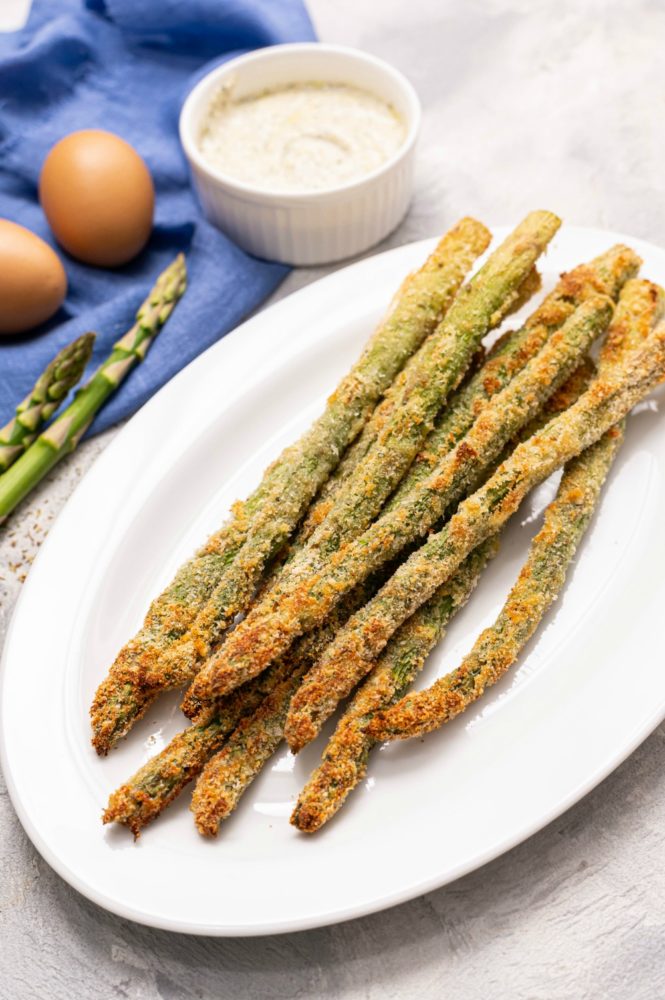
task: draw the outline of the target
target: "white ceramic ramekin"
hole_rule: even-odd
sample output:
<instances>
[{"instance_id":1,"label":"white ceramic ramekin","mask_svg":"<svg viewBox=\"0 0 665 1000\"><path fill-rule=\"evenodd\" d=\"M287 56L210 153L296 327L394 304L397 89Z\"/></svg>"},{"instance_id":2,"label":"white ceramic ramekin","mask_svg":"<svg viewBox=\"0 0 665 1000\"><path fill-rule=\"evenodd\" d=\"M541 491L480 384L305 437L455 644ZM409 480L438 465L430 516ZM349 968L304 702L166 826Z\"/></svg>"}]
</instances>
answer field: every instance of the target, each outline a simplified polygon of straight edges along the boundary
<instances>
[{"instance_id":1,"label":"white ceramic ramekin","mask_svg":"<svg viewBox=\"0 0 665 1000\"><path fill-rule=\"evenodd\" d=\"M298 265L322 264L352 256L376 244L397 226L407 210L412 191L414 150L420 124L420 104L414 89L401 73L377 58L353 49L316 43L275 45L229 61L204 77L190 93L180 115L180 138L191 168L193 182L206 216L243 248L260 257ZM390 102L407 126L407 136L397 153L376 170L357 181L321 192L281 193L260 190L221 174L207 164L199 149L200 134L209 103L222 84L232 84L235 98L284 84L311 81L345 83L363 88Z\"/></svg>"}]
</instances>

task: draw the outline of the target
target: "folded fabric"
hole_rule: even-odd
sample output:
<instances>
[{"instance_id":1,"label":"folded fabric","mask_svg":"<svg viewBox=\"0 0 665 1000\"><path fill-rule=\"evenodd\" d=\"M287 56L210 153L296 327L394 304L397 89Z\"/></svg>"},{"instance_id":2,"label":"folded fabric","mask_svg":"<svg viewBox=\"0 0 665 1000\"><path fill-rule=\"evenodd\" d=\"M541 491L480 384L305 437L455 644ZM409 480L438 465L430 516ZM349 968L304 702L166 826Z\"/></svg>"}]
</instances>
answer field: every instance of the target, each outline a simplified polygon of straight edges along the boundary
<instances>
[{"instance_id":1,"label":"folded fabric","mask_svg":"<svg viewBox=\"0 0 665 1000\"><path fill-rule=\"evenodd\" d=\"M0 427L58 349L88 329L98 333L90 371L109 353L115 340L131 325L135 311L159 273L179 250L187 254L189 289L143 363L135 369L98 416L90 430L96 433L132 413L183 366L233 327L276 287L288 269L250 257L204 220L189 185L186 162L180 148L177 131L179 110L190 88L210 67L245 51L274 43L312 39L315 33L301 0L90 0L36 0L24 30L0 36L0 216L22 224L56 246L36 198L40 168L50 147L67 133L82 128L106 128L130 142L147 161L156 187L155 227L147 248L129 265L109 271L80 264L58 248L70 283L64 306L45 327L27 336L0 339Z\"/></svg>"}]
</instances>

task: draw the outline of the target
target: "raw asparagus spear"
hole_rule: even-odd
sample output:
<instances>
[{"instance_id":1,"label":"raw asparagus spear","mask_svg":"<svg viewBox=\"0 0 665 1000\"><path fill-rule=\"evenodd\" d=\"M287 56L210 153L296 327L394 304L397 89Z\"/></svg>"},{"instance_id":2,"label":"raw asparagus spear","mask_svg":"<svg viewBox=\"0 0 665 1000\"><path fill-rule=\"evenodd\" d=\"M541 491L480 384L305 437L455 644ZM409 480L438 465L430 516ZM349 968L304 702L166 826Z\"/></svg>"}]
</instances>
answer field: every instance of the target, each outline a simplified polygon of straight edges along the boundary
<instances>
[{"instance_id":1,"label":"raw asparagus spear","mask_svg":"<svg viewBox=\"0 0 665 1000\"><path fill-rule=\"evenodd\" d=\"M217 657L221 662L240 634L240 650L221 673L213 675L214 691L221 693L259 672L299 634L320 622L343 594L368 574L395 556L432 527L452 502L458 501L500 454L504 446L521 426L528 421L569 374L598 333L602 332L610 318L612 306L608 299L598 296L583 304L570 319L503 391L492 398L466 437L444 457L428 478L414 489L398 507L385 513L360 536L347 544L329 561L324 571L317 569L286 594L275 611L270 606L266 615L254 610L227 641ZM291 714L301 702L300 690L293 700ZM309 677L301 690L305 690L311 682ZM202 674L195 680L194 691Z\"/></svg>"},{"instance_id":2,"label":"raw asparagus spear","mask_svg":"<svg viewBox=\"0 0 665 1000\"><path fill-rule=\"evenodd\" d=\"M614 424L623 418L635 404L652 390L665 373L665 324L660 324L642 349L631 354L626 361L594 379L589 388L569 410L549 422L545 428L518 446L483 486L461 503L452 519L403 563L374 598L347 623L307 678L307 684L316 676L316 691L312 686L308 693L309 711L299 721L299 728L293 735L293 748L297 749L310 739L339 702L367 672L398 627L425 602L477 545L501 528L531 489L602 436Z\"/></svg>"},{"instance_id":3,"label":"raw asparagus spear","mask_svg":"<svg viewBox=\"0 0 665 1000\"><path fill-rule=\"evenodd\" d=\"M4 428L0 429L0 473L5 472L35 439L40 430L55 412L64 398L80 379L90 358L95 337L93 333L85 333L60 351L48 365L28 395L16 408L15 415Z\"/></svg>"},{"instance_id":4,"label":"raw asparagus spear","mask_svg":"<svg viewBox=\"0 0 665 1000\"><path fill-rule=\"evenodd\" d=\"M184 257L180 254L173 263L161 274L149 295L137 312L135 325L115 344L113 351L88 382L76 395L72 403L46 430L41 433L22 456L0 478L0 524L16 506L53 467L63 457L73 451L97 412L106 400L118 387L134 365L143 360L152 342L170 315L186 287L186 271Z\"/></svg>"},{"instance_id":5,"label":"raw asparagus spear","mask_svg":"<svg viewBox=\"0 0 665 1000\"><path fill-rule=\"evenodd\" d=\"M622 421L566 466L556 497L546 510L543 527L533 540L527 560L498 617L491 627L483 631L460 666L424 691L407 695L393 706L377 712L368 724L367 737L371 741L401 739L422 736L449 721L467 708L507 671L536 630L546 611L556 599L565 581L566 573L595 509L601 488L623 438Z\"/></svg>"},{"instance_id":6,"label":"raw asparagus spear","mask_svg":"<svg viewBox=\"0 0 665 1000\"><path fill-rule=\"evenodd\" d=\"M543 528L532 542L528 559L495 624L481 635L459 669L441 680L425 692L406 697L392 710L389 703L397 701L398 694L377 707L384 710L373 725L379 733L385 728L389 739L421 735L462 711L513 663L563 585L567 568L592 515L604 480L623 438L623 426L621 422L606 432L602 438L566 466L556 497L545 513ZM600 354L599 367L602 372L622 362L643 344L657 321L661 318L665 303L662 289L650 282L633 280L626 284ZM376 742L368 728L375 716L365 716L364 742L371 746ZM380 660L380 664L396 638L425 609L425 604L393 637ZM456 705L451 692L464 695Z\"/></svg>"},{"instance_id":7,"label":"raw asparagus spear","mask_svg":"<svg viewBox=\"0 0 665 1000\"><path fill-rule=\"evenodd\" d=\"M366 733L367 723L378 709L389 705L398 698L424 664L428 652L443 636L451 619L469 598L486 564L498 551L498 540L495 536L481 544L463 563L449 581L437 590L436 595L403 624L387 646L369 678L357 693L339 723L325 750L321 764L313 773L300 795L291 819L292 824L304 832L315 832L336 813L349 793L365 776L368 756L374 742Z\"/></svg>"},{"instance_id":8,"label":"raw asparagus spear","mask_svg":"<svg viewBox=\"0 0 665 1000\"><path fill-rule=\"evenodd\" d=\"M196 701L216 696L218 683L229 689L241 680L244 667L236 673L232 663L238 645L243 646L245 659L253 659L254 651L244 637L253 616L264 615L291 586L294 579L324 565L346 539L358 536L375 516L410 464L431 427L439 409L463 376L484 335L506 312L535 263L560 224L556 216L546 212L534 212L529 215L491 256L458 296L434 335L425 345L419 364L401 390L393 412L372 449L341 489L325 520L313 534L306 548L291 563L272 592L238 628L198 675L191 689L187 712L196 712ZM189 638L178 652L179 659L173 669L177 670L194 658L203 659L215 640L220 611L219 601L215 596L197 620ZM270 648L270 635L262 629L262 644ZM255 673L267 665L265 659Z\"/></svg>"},{"instance_id":9,"label":"raw asparagus spear","mask_svg":"<svg viewBox=\"0 0 665 1000\"><path fill-rule=\"evenodd\" d=\"M318 487L337 462L344 447L356 436L375 404L407 360L439 322L475 259L485 250L491 237L484 225L472 219L464 219L445 235L423 266L403 283L390 309L357 362L334 391L322 415L296 444L288 448L267 470L259 487L246 502L235 505L231 521L215 534L197 554L182 567L166 590L153 602L141 630L122 650L98 691L92 707L93 743L99 754L105 754L128 730L160 691L179 684L180 677L169 674L164 661L165 653L183 636L217 585L227 594L226 580L233 593L223 622L231 621L237 610L243 609L269 558L289 535ZM241 564L233 565L253 529Z\"/></svg>"}]
</instances>

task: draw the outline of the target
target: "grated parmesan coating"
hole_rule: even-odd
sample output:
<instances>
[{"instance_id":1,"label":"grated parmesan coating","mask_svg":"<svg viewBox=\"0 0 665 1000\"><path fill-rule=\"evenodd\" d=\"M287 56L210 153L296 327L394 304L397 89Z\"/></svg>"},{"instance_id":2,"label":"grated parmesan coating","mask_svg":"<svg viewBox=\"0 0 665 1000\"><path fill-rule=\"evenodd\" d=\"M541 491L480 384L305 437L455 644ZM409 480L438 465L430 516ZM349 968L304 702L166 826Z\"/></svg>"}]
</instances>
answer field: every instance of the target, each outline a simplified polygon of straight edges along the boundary
<instances>
[{"instance_id":1,"label":"grated parmesan coating","mask_svg":"<svg viewBox=\"0 0 665 1000\"><path fill-rule=\"evenodd\" d=\"M545 511L543 527L533 539L527 560L495 623L482 633L460 666L423 692L408 695L392 707L378 712L368 724L367 739L380 740L421 736L457 716L482 695L486 688L497 681L515 661L563 586L568 568L596 507L600 491L623 438L623 426L614 427L566 466L555 498Z\"/></svg>"},{"instance_id":2,"label":"grated parmesan coating","mask_svg":"<svg viewBox=\"0 0 665 1000\"><path fill-rule=\"evenodd\" d=\"M516 448L482 487L461 503L451 520L403 563L374 598L349 621L326 652L329 668L326 672L327 690L323 690L324 680L319 676L322 687L315 700L327 704L332 683L340 691L347 691L364 676L397 628L434 593L471 551L486 538L496 533L516 510L528 492L564 464L594 443L658 384L665 372L665 324L660 324L644 348L631 354L623 363L596 378L577 402Z\"/></svg>"},{"instance_id":3,"label":"grated parmesan coating","mask_svg":"<svg viewBox=\"0 0 665 1000\"><path fill-rule=\"evenodd\" d=\"M356 542L346 546L339 554L340 566L334 565L336 583L349 582L387 558L394 557L405 545L420 538L442 518L447 510L481 482L485 473L500 457L505 447L526 423L534 418L547 400L572 373L597 336L607 328L614 308L607 297L595 296L581 304L561 329L555 331L543 347L503 390L488 400L465 437L443 457L438 466L396 506L388 511ZM334 645L314 668L293 700L287 723L287 738L292 749L298 750L313 738L339 702L360 678L353 680L351 672L343 678L337 671L337 655ZM308 594L314 591L310 580Z\"/></svg>"},{"instance_id":4,"label":"grated parmesan coating","mask_svg":"<svg viewBox=\"0 0 665 1000\"><path fill-rule=\"evenodd\" d=\"M451 619L469 598L485 566L498 550L498 540L494 538L484 543L468 557L451 580L442 586L432 600L403 624L386 648L370 676L354 696L326 747L320 766L315 770L301 793L291 818L291 823L303 832L315 832L337 812L350 792L364 777L370 752L375 742L366 733L367 724L375 712L396 700L423 666L427 655L434 644L442 638Z\"/></svg>"},{"instance_id":5,"label":"grated parmesan coating","mask_svg":"<svg viewBox=\"0 0 665 1000\"><path fill-rule=\"evenodd\" d=\"M231 519L178 572L174 580L152 604L138 634L124 646L98 690L92 705L93 746L104 755L145 711L160 691L188 682L196 671L199 647L185 637L200 613L207 622L212 612L207 603L213 601L216 634L206 633L207 650L238 613L245 610L268 562L292 532L315 494L337 463L346 446L353 441L400 369L441 320L472 264L489 244L490 234L481 223L465 217L444 236L423 266L403 283L388 312L359 359L330 398L323 413L297 443L286 449L266 471L261 483L246 502L234 505Z\"/></svg>"},{"instance_id":6,"label":"grated parmesan coating","mask_svg":"<svg viewBox=\"0 0 665 1000\"><path fill-rule=\"evenodd\" d=\"M359 535L377 514L413 460L428 433L441 406L461 380L484 335L503 317L561 222L550 212L532 212L492 255L456 298L434 337L427 342L418 367L413 369L399 396L399 401L374 446L340 491L330 512L269 596L239 626L196 677L183 706L189 716L196 716L202 702L234 687L262 670L294 640L299 631L287 633L273 607L299 576L308 574L313 568L322 569L346 539Z\"/></svg>"},{"instance_id":7,"label":"grated parmesan coating","mask_svg":"<svg viewBox=\"0 0 665 1000\"><path fill-rule=\"evenodd\" d=\"M405 123L389 103L366 90L346 84L311 81L295 83L234 99L231 86L221 87L208 108L199 140L199 151L210 166L229 177L266 191L292 193L327 190L357 181L376 170L394 156L403 144L407 133Z\"/></svg>"}]
</instances>

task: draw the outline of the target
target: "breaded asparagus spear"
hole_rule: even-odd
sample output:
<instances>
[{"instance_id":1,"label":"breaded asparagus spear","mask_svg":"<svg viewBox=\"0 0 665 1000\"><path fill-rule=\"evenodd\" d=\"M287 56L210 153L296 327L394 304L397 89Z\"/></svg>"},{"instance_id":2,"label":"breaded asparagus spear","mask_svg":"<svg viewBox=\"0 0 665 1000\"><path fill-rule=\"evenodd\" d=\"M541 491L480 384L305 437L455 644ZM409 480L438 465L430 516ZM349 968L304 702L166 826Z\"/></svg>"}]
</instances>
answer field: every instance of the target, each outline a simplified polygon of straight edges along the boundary
<instances>
[{"instance_id":1,"label":"breaded asparagus spear","mask_svg":"<svg viewBox=\"0 0 665 1000\"><path fill-rule=\"evenodd\" d=\"M407 695L393 706L377 712L368 724L367 737L371 741L401 739L422 736L452 719L466 709L507 671L536 630L546 611L556 599L565 581L566 573L595 509L601 488L623 438L622 421L566 466L555 500L547 508L542 529L533 539L527 560L499 615L493 625L483 631L460 666L424 691Z\"/></svg>"},{"instance_id":2,"label":"breaded asparagus spear","mask_svg":"<svg viewBox=\"0 0 665 1000\"><path fill-rule=\"evenodd\" d=\"M322 566L347 538L357 536L371 522L410 464L432 426L438 410L463 376L484 335L506 312L535 263L560 224L556 216L546 212L534 212L529 215L491 256L458 296L434 336L426 343L419 365L401 391L393 412L374 446L340 491L332 508L303 551L293 562L265 603L271 606L281 590L288 592L291 579L314 566ZM246 641L242 623L225 644L224 650L233 648L229 656L221 652L213 655L192 686L192 702L215 696L219 679L223 674L229 687L241 682L242 668L232 682L233 668L230 663L239 644L244 644L244 652L251 659L254 653ZM191 661L192 656L204 657L215 637L219 606L216 596L201 614L181 652L185 661ZM258 613L263 615L267 609L259 604Z\"/></svg>"},{"instance_id":3,"label":"breaded asparagus spear","mask_svg":"<svg viewBox=\"0 0 665 1000\"><path fill-rule=\"evenodd\" d=\"M285 721L291 698L314 660L302 662L288 678L283 679L265 699L253 714L245 716L221 751L210 759L196 785L191 806L199 832L205 835L215 835L221 822L235 809L242 795L283 741ZM435 613L443 627L466 602L475 587L483 569L498 549L498 540L492 539L482 544L464 563L447 589L446 601L442 599ZM327 630L329 641L334 637L334 630Z\"/></svg>"},{"instance_id":4,"label":"breaded asparagus spear","mask_svg":"<svg viewBox=\"0 0 665 1000\"><path fill-rule=\"evenodd\" d=\"M123 823L138 837L141 829L159 815L216 753L219 757L213 772L207 770L197 800L208 819L202 821L202 833L207 823L211 832L237 801L283 738L283 724L290 699L302 676L323 651L354 606L347 602L342 617L338 607L324 625L299 641L287 655L262 674L222 699L211 722L192 726L175 736L164 750L145 764L131 779L111 796L103 821ZM303 822L312 830L331 816L364 773L367 755L374 744L363 731L372 711L382 708L398 698L422 664L451 615L461 606L465 586L474 587L477 574L497 549L496 539L490 539L468 558L449 586L444 584L430 602L411 617L394 636L368 680L355 697L327 748L325 760L303 792ZM549 416L566 408L588 383L594 365L584 363L545 406ZM225 741L242 718L242 724L219 755ZM323 817L318 824L313 819L314 809Z\"/></svg>"},{"instance_id":5,"label":"breaded asparagus spear","mask_svg":"<svg viewBox=\"0 0 665 1000\"><path fill-rule=\"evenodd\" d=\"M222 750L209 761L197 783L192 799L192 810L199 833L211 836L217 833L220 824L236 808L241 797L284 739L284 724L290 700L307 669L304 663L300 669L281 682L252 715L245 717ZM496 553L497 544L493 542L480 546L477 553L473 553L461 568L450 587L445 615L447 621L466 603L488 560Z\"/></svg>"},{"instance_id":6,"label":"breaded asparagus spear","mask_svg":"<svg viewBox=\"0 0 665 1000\"><path fill-rule=\"evenodd\" d=\"M579 305L590 297L600 293L616 300L626 282L637 274L642 260L628 247L617 245L587 264L580 265L570 272L563 274L554 289L546 297L520 330L507 334L496 343L485 364L457 395L449 409L443 412L425 443L422 452L414 462L390 502L392 508L418 483L426 477L444 454L452 448L466 433L486 401L505 386L510 379L533 357L555 330L561 327Z\"/></svg>"},{"instance_id":7,"label":"breaded asparagus spear","mask_svg":"<svg viewBox=\"0 0 665 1000\"><path fill-rule=\"evenodd\" d=\"M553 472L600 438L661 380L665 371L665 324L660 324L642 349L631 354L626 361L594 379L589 388L573 406L515 449L485 484L462 503L450 521L402 564L373 600L349 620L308 677L307 708L298 718L298 725L287 729L290 745L297 750L315 735L323 721L366 673L398 627L433 594L436 589L481 541L500 530L530 490Z\"/></svg>"},{"instance_id":8,"label":"breaded asparagus spear","mask_svg":"<svg viewBox=\"0 0 665 1000\"><path fill-rule=\"evenodd\" d=\"M606 327L612 312L611 300L597 296L580 306L563 328L555 333L537 356L501 392L492 398L465 438L441 460L440 465L393 510L388 510L362 534L329 559L325 570L318 570L301 580L274 610L268 605L268 613L261 615L261 604L232 635L215 659L227 665L214 677L215 691L220 693L258 673L299 634L321 621L341 596L369 573L397 555L431 528L452 502L460 499L500 454L505 444L537 411L574 368L595 337ZM292 711L302 698L300 691L293 701Z\"/></svg>"},{"instance_id":9,"label":"breaded asparagus spear","mask_svg":"<svg viewBox=\"0 0 665 1000\"><path fill-rule=\"evenodd\" d=\"M519 428L511 441L506 445L501 454L491 465L488 471L491 475L518 443L527 439L545 426L554 417L570 407L588 388L596 369L591 359L585 355L567 380L548 398L545 404L527 424ZM412 615L401 627L391 641L396 641L398 650L402 648L401 632L406 631L409 636L407 644L415 647L417 635L424 642L429 633L419 628L419 618L429 622L436 613L430 609L436 605L438 592L442 592L446 601L447 580L420 609ZM299 725L308 725L311 710L309 689L306 685L303 692L297 696L287 726L287 737L294 739L293 735ZM475 491L488 476L477 475L467 494ZM430 649L438 640L434 636L430 646L424 650L417 669L421 668ZM313 690L316 691L316 673L319 668L317 664L312 670ZM451 505L446 513L450 514L455 509ZM500 412L500 399L496 401ZM445 515L439 526L446 521ZM383 706L375 704L377 710ZM393 657L390 651L388 658Z\"/></svg>"},{"instance_id":10,"label":"breaded asparagus spear","mask_svg":"<svg viewBox=\"0 0 665 1000\"><path fill-rule=\"evenodd\" d=\"M199 832L206 835L216 835L220 823L235 809L242 795L281 743L284 736L284 724L290 700L309 666L304 662L291 676L280 683L252 715L246 715L223 749L208 762L198 782L192 800L192 809ZM482 545L466 560L448 589L448 599L439 616L447 622L465 604L474 588L488 560L494 556L498 547L496 540L490 540Z\"/></svg>"},{"instance_id":11,"label":"breaded asparagus spear","mask_svg":"<svg viewBox=\"0 0 665 1000\"><path fill-rule=\"evenodd\" d=\"M342 483L356 468L373 447L395 408L395 401L405 383L411 376L411 369L421 363L421 354L425 345L410 359L386 394L385 398L377 407L358 438L350 447L342 458L338 467L324 484L308 512L298 533L298 540L301 544L308 540L312 533L323 521L331 509ZM534 267L520 287L518 296L507 309L506 315L516 311L528 302L531 297L539 291L542 281L538 270ZM486 360L486 352L481 345L470 364L465 379L450 401L450 407L454 407L467 382Z\"/></svg>"},{"instance_id":12,"label":"breaded asparagus spear","mask_svg":"<svg viewBox=\"0 0 665 1000\"><path fill-rule=\"evenodd\" d=\"M324 625L301 639L287 655L258 677L220 700L216 715L207 723L192 726L174 737L167 747L143 766L137 774L111 796L103 821L125 823L137 837L142 828L158 816L217 753L216 763L201 777L196 799L196 813L201 819L201 832L214 831L270 757L283 737L283 725L290 698L304 674L332 640L337 629L362 597L346 603L342 615L338 606ZM395 678L401 678L405 688L407 664L424 658L437 637L432 637L425 651L421 647L437 621L443 622L461 606L485 563L496 551L496 541L491 539L470 556L450 586L443 585L438 607L419 611L404 625L389 646L394 648ZM363 726L358 718L346 728L347 738L342 743L348 754L360 744ZM557 412L570 403L568 386L577 379L575 374L548 403L546 409ZM378 699L388 680L387 676L375 685L371 677L353 701L359 712L365 687ZM374 706L383 708L390 700L385 699ZM361 780L359 760L354 771ZM237 723L239 728L226 742ZM369 740L365 756L373 744Z\"/></svg>"},{"instance_id":13,"label":"breaded asparagus spear","mask_svg":"<svg viewBox=\"0 0 665 1000\"><path fill-rule=\"evenodd\" d=\"M128 826L137 838L143 827L156 818L203 769L209 759L217 753L244 718L260 710L266 699L289 682L292 674L300 678L333 639L336 632L352 614L375 593L386 574L366 583L345 599L322 626L301 638L288 653L262 674L218 701L211 719L202 725L192 725L174 737L164 749L148 761L124 784L111 795L103 819L104 823L115 822Z\"/></svg>"},{"instance_id":14,"label":"breaded asparagus spear","mask_svg":"<svg viewBox=\"0 0 665 1000\"><path fill-rule=\"evenodd\" d=\"M220 727L219 712L211 722L194 726L175 737L167 748L149 762L125 785L112 796L106 815L107 822L113 820L129 825L136 834L146 823L155 818L223 745L229 730L227 723ZM308 664L300 654L304 643L314 640L322 652L322 635L326 642L332 640L331 623L339 618L337 609L322 628L314 631L296 645L290 654L259 677L221 700L221 704L232 703L239 693L248 692L248 698L239 703L250 716L241 733L231 739L231 745L236 745L243 737L250 747L256 748L257 738L263 753L252 753L253 767L248 763L247 754L231 754L232 766L237 775L241 770L247 781L251 780L271 751L272 744L264 738L261 720L265 719L271 731L275 732L273 714L285 712L289 697L305 670L317 658L312 651ZM275 695L270 695L270 706L257 708L252 686L265 679L269 679L262 686L262 695L266 696L279 681L280 691ZM294 667L295 676L292 684L277 668L284 662L297 662L298 658L303 665L302 670ZM235 786L238 796L245 786L236 780ZM251 722L251 712L256 708L256 719ZM256 739L252 737L253 730L259 734ZM337 475L343 467L343 462L338 468ZM226 712L225 723L230 716Z\"/></svg>"},{"instance_id":15,"label":"breaded asparagus spear","mask_svg":"<svg viewBox=\"0 0 665 1000\"><path fill-rule=\"evenodd\" d=\"M222 749L209 760L198 779L192 797L191 807L197 828L202 835L216 836L220 822L234 810L242 795L283 741L285 720L291 698L311 663L303 663L277 685L252 714L243 718Z\"/></svg>"},{"instance_id":16,"label":"breaded asparagus spear","mask_svg":"<svg viewBox=\"0 0 665 1000\"><path fill-rule=\"evenodd\" d=\"M342 622L338 607L324 625L299 641L291 652L258 677L220 700L210 721L192 726L175 736L166 748L150 760L130 779L112 794L103 821L126 824L137 837L142 828L157 817L222 747L240 719L259 710L261 702L282 682L284 688L291 669L297 672L298 682L303 673L298 664L311 665L333 637L334 629ZM350 473L354 465L342 462L334 475L340 479L342 472ZM299 531L295 543L304 543L303 532ZM373 423L377 427L376 413L363 432ZM271 575L262 586L268 587ZM351 610L347 603L347 618ZM389 395L396 389L392 386Z\"/></svg>"},{"instance_id":17,"label":"breaded asparagus spear","mask_svg":"<svg viewBox=\"0 0 665 1000\"><path fill-rule=\"evenodd\" d=\"M424 666L430 652L445 635L452 611L457 610L451 596L470 561L479 558L487 549L491 558L498 547L498 537L494 536L473 551L454 575L437 589L432 597L399 627L348 705L325 749L321 763L313 772L300 794L290 822L302 832L313 833L336 815L351 791L359 785L366 773L370 754L376 743L366 730L375 713L395 704ZM586 389L595 369L590 360L584 360L577 370L546 404L543 410L520 434L529 435L535 424L540 428L555 414L563 411Z\"/></svg>"},{"instance_id":18,"label":"breaded asparagus spear","mask_svg":"<svg viewBox=\"0 0 665 1000\"><path fill-rule=\"evenodd\" d=\"M174 736L164 749L145 763L129 780L112 793L103 816L103 823L116 822L127 826L135 837L169 805L189 782L200 773L207 761L217 752L245 714L253 712L280 681L290 673L291 664L285 659L279 661L261 675L220 701L211 720L200 726L192 725Z\"/></svg>"},{"instance_id":19,"label":"breaded asparagus spear","mask_svg":"<svg viewBox=\"0 0 665 1000\"><path fill-rule=\"evenodd\" d=\"M496 547L499 540L494 536L478 547L452 577L438 588L430 599L399 627L390 640L365 681L352 698L325 749L321 764L314 771L301 793L291 819L292 824L304 832L314 833L335 815L350 793L362 780L366 772L370 753L376 742L367 732L368 725L375 713L394 704L407 689L424 665L431 650L444 636L448 624L451 604L451 592L469 561L480 556L485 546ZM526 437L542 427L555 415L568 408L586 389L595 371L593 363L587 357L562 387L550 398L541 412L520 434Z\"/></svg>"},{"instance_id":20,"label":"breaded asparagus spear","mask_svg":"<svg viewBox=\"0 0 665 1000\"><path fill-rule=\"evenodd\" d=\"M173 684L161 682L160 667L165 653L187 630L213 591L229 572L253 525L256 529L251 558L246 555L241 568L240 590L249 595L267 561L294 527L305 508L345 448L357 434L377 402L406 361L440 321L475 259L486 249L491 236L485 227L472 219L463 219L441 240L422 268L404 282L389 312L368 343L363 354L330 398L324 411L307 433L268 468L260 485L246 502L235 504L230 522L215 533L193 558L183 565L165 591L153 602L138 634L121 650L106 680L101 685L92 707L93 743L101 755L123 736L159 692ZM148 672L160 683L145 682Z\"/></svg>"},{"instance_id":21,"label":"breaded asparagus spear","mask_svg":"<svg viewBox=\"0 0 665 1000\"><path fill-rule=\"evenodd\" d=\"M283 680L252 715L245 716L222 750L207 764L197 784L192 801L192 807L199 832L209 835L216 835L220 822L235 809L241 796L275 751L283 739L283 728L290 700L310 664L303 664L290 677ZM456 585L451 590L450 613L454 613L467 598L487 560L496 551L496 543L487 543L468 559L468 566L461 568ZM370 447L366 440L372 432L377 436L376 429L385 419L393 400L388 397L366 426L360 439L337 470L348 475ZM334 494L335 480L332 476L309 517L314 526L322 519L318 513L324 499L329 505ZM523 288L522 303L541 286L539 276L534 272ZM311 533L306 523L298 534L301 539ZM415 355L410 364L418 361ZM400 379L404 378L406 370L401 373Z\"/></svg>"},{"instance_id":22,"label":"breaded asparagus spear","mask_svg":"<svg viewBox=\"0 0 665 1000\"><path fill-rule=\"evenodd\" d=\"M625 283L638 272L642 260L631 248L618 244L591 261L563 274L555 287L521 329L506 334L497 341L487 355L485 362L457 392L440 415L420 454L415 460L390 501L391 508L432 470L439 460L468 430L484 402L503 387L537 352L551 333L565 322L577 306L593 294L602 293L616 299ZM319 496L308 513L300 533L306 539L324 519L330 509L340 481L361 462L378 436L394 406L394 391L408 373L409 366L418 361L418 355L414 355L393 386L393 390L379 406L334 473L324 485ZM525 282L521 299L515 306L521 307L528 298L526 292L535 292L539 286L537 273Z\"/></svg>"},{"instance_id":23,"label":"breaded asparagus spear","mask_svg":"<svg viewBox=\"0 0 665 1000\"><path fill-rule=\"evenodd\" d=\"M410 464L431 427L440 407L462 378L483 336L509 309L538 258L561 223L552 213L533 212L492 255L457 297L434 335L424 344L419 365L414 367L395 400L395 407L373 447L339 492L324 522L313 534L306 549L293 561L275 589L279 590L305 566L322 565L346 538L356 536L371 522ZM187 638L170 652L166 669L181 676L194 671L210 653L228 623L228 608L238 609L235 599L244 572L242 552L232 569L232 577L215 591L197 618ZM206 677L215 670L214 664L203 673L196 691L197 698L206 690Z\"/></svg>"},{"instance_id":24,"label":"breaded asparagus spear","mask_svg":"<svg viewBox=\"0 0 665 1000\"><path fill-rule=\"evenodd\" d=\"M391 709L388 699L379 707L383 712L365 717L364 741L372 746L377 732L384 739L407 738L430 731L461 712L512 665L563 585L567 569L593 513L601 487L623 439L623 422L605 432L602 438L566 466L555 499L546 510L542 529L532 541L527 561L494 625L482 634L459 668L426 691L406 697ZM601 371L623 362L631 352L643 346L656 321L662 316L664 304L663 290L647 281L634 280L626 284L600 354L599 363ZM414 619L409 619L387 646L379 664L399 634Z\"/></svg>"},{"instance_id":25,"label":"breaded asparagus spear","mask_svg":"<svg viewBox=\"0 0 665 1000\"><path fill-rule=\"evenodd\" d=\"M598 362L601 375L612 367L625 361L630 354L647 343L655 324L659 322L665 311L665 291L658 285L646 279L634 279L626 283L622 291L616 311L601 350Z\"/></svg>"},{"instance_id":26,"label":"breaded asparagus spear","mask_svg":"<svg viewBox=\"0 0 665 1000\"><path fill-rule=\"evenodd\" d=\"M439 588L434 597L405 622L391 639L369 677L353 698L326 747L320 766L314 771L300 795L291 818L291 823L303 832L315 832L337 812L350 792L366 774L368 756L375 742L366 732L367 724L376 711L396 701L422 667L431 648L444 636L450 620L467 601L487 562L498 550L497 536L487 540L469 555L449 581Z\"/></svg>"}]
</instances>

